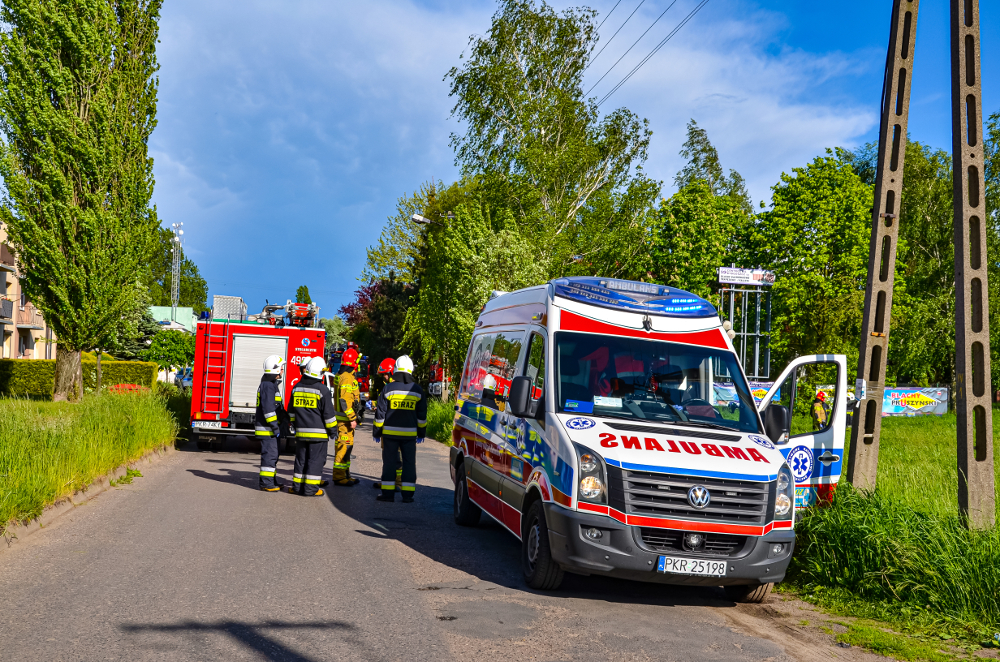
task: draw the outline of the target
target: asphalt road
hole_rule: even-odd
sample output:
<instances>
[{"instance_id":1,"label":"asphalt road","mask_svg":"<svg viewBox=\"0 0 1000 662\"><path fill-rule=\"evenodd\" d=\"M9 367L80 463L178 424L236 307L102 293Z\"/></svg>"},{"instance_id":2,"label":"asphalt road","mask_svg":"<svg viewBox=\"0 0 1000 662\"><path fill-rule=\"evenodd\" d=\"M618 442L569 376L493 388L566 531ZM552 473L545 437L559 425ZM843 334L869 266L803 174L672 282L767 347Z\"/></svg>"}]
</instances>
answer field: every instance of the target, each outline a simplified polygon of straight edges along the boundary
<instances>
[{"instance_id":1,"label":"asphalt road","mask_svg":"<svg viewBox=\"0 0 1000 662\"><path fill-rule=\"evenodd\" d=\"M0 555L0 660L144 660L267 659L300 661L341 660L675 660L679 661L825 659L826 650L799 650L766 631L753 633L754 627L771 627L727 601L721 590L677 588L569 575L560 591L545 595L526 589L519 574L519 542L486 517L476 530L453 524L447 448L429 440L419 448L416 503L377 503L370 479L380 472L379 452L366 425L355 447L354 473L365 480L355 488L328 488L326 496L312 499L256 490L258 458L248 440L228 442L224 453L197 452L192 445L145 470L145 475L82 506ZM278 469L283 480L290 481L291 457L282 456Z\"/></svg>"}]
</instances>

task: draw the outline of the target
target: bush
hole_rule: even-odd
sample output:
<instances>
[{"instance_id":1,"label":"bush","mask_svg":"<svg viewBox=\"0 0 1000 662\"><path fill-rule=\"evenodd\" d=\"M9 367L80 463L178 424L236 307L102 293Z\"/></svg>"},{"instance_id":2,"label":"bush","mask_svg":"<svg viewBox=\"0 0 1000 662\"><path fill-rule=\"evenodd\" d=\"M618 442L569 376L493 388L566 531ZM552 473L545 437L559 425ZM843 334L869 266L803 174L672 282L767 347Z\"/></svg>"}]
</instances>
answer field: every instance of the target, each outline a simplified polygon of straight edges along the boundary
<instances>
[{"instance_id":1,"label":"bush","mask_svg":"<svg viewBox=\"0 0 1000 662\"><path fill-rule=\"evenodd\" d=\"M176 436L177 426L163 400L151 395L122 394L118 395L87 395L79 404L29 401L20 399L0 400L0 474L5 478L0 483L0 530L12 520L21 521L39 515L44 506L83 488L95 479L161 445L172 442Z\"/></svg>"},{"instance_id":2,"label":"bush","mask_svg":"<svg viewBox=\"0 0 1000 662\"><path fill-rule=\"evenodd\" d=\"M101 382L102 388L120 384L135 384L152 389L156 382L158 368L157 363L133 361L114 361L106 363L102 360L102 377ZM83 361L82 364L84 389L96 390L97 380L96 362Z\"/></svg>"},{"instance_id":3,"label":"bush","mask_svg":"<svg viewBox=\"0 0 1000 662\"><path fill-rule=\"evenodd\" d=\"M428 406L426 436L448 445L452 445L452 431L454 423L454 404L450 402L444 402L433 396L428 396Z\"/></svg>"},{"instance_id":4,"label":"bush","mask_svg":"<svg viewBox=\"0 0 1000 662\"><path fill-rule=\"evenodd\" d=\"M10 396L34 399L51 399L54 386L55 360L1 359L0 364L0 396Z\"/></svg>"}]
</instances>

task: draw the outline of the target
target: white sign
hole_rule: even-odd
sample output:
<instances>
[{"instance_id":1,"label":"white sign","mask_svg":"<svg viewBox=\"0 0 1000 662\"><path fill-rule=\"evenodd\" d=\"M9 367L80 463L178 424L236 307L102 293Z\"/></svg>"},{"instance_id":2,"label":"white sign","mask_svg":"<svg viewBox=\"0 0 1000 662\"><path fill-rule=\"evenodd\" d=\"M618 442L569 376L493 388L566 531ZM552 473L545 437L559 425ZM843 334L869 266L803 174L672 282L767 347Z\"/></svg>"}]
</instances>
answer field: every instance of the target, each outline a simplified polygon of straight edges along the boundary
<instances>
[{"instance_id":1,"label":"white sign","mask_svg":"<svg viewBox=\"0 0 1000 662\"><path fill-rule=\"evenodd\" d=\"M770 286L774 284L775 278L774 272L760 269L752 269L730 268L720 267L718 270L718 279L720 283L725 284L753 285L760 286Z\"/></svg>"}]
</instances>

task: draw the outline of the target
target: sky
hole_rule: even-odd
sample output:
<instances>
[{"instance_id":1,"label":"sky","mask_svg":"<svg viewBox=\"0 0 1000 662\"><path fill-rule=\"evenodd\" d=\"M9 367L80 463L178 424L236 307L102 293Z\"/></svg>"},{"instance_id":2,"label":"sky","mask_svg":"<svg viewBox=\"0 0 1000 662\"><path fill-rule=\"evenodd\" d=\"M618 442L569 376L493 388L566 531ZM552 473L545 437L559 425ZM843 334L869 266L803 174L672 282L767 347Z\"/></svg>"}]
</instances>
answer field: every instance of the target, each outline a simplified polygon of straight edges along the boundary
<instances>
[{"instance_id":1,"label":"sky","mask_svg":"<svg viewBox=\"0 0 1000 662\"><path fill-rule=\"evenodd\" d=\"M153 198L164 226L183 222L185 254L198 265L212 293L243 296L251 311L259 311L266 299L284 303L304 283L327 318L353 299L365 261L366 248L376 242L398 199L432 180L449 183L459 176L448 136L463 129L450 115L453 105L444 76L459 60L472 35L486 33L497 4L492 0L308 0L217 2L166 0L161 19L158 124L149 143L157 183ZM854 148L877 138L879 104L892 3L887 0L846 0L838 3L712 0L603 104L602 112L624 106L650 121L653 136L645 169L670 196L689 119L707 130L724 166L742 173L755 201L770 200L770 189L781 177L834 147ZM598 12L604 50L585 73L588 96L603 97L696 7L698 0L645 0L611 0L587 2ZM909 123L911 139L951 151L949 2L926 0L920 5ZM1000 2L981 2L983 112L1000 112ZM557 10L585 3L549 0Z\"/></svg>"}]
</instances>

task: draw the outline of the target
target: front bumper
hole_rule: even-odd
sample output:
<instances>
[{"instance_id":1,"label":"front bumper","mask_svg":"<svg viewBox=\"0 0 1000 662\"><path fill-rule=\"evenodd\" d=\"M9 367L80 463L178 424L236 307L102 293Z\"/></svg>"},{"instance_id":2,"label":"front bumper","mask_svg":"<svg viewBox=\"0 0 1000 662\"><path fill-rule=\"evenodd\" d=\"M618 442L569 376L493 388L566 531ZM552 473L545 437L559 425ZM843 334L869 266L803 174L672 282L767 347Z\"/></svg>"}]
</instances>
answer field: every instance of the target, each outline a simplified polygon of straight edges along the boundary
<instances>
[{"instance_id":1,"label":"front bumper","mask_svg":"<svg viewBox=\"0 0 1000 662\"><path fill-rule=\"evenodd\" d=\"M793 529L774 530L759 538L751 537L743 548L728 556L720 556L691 552L653 550L641 540L640 527L624 525L609 517L568 510L552 503L546 503L545 510L552 556L567 571L582 575L595 574L639 581L698 586L751 585L783 581L794 547L795 535ZM661 573L656 571L659 557L664 555L718 561L725 560L728 565L726 577L708 577ZM592 527L600 529L603 535L599 542L590 540L583 535L584 530ZM771 554L774 543L783 543L783 551L777 555Z\"/></svg>"}]
</instances>

